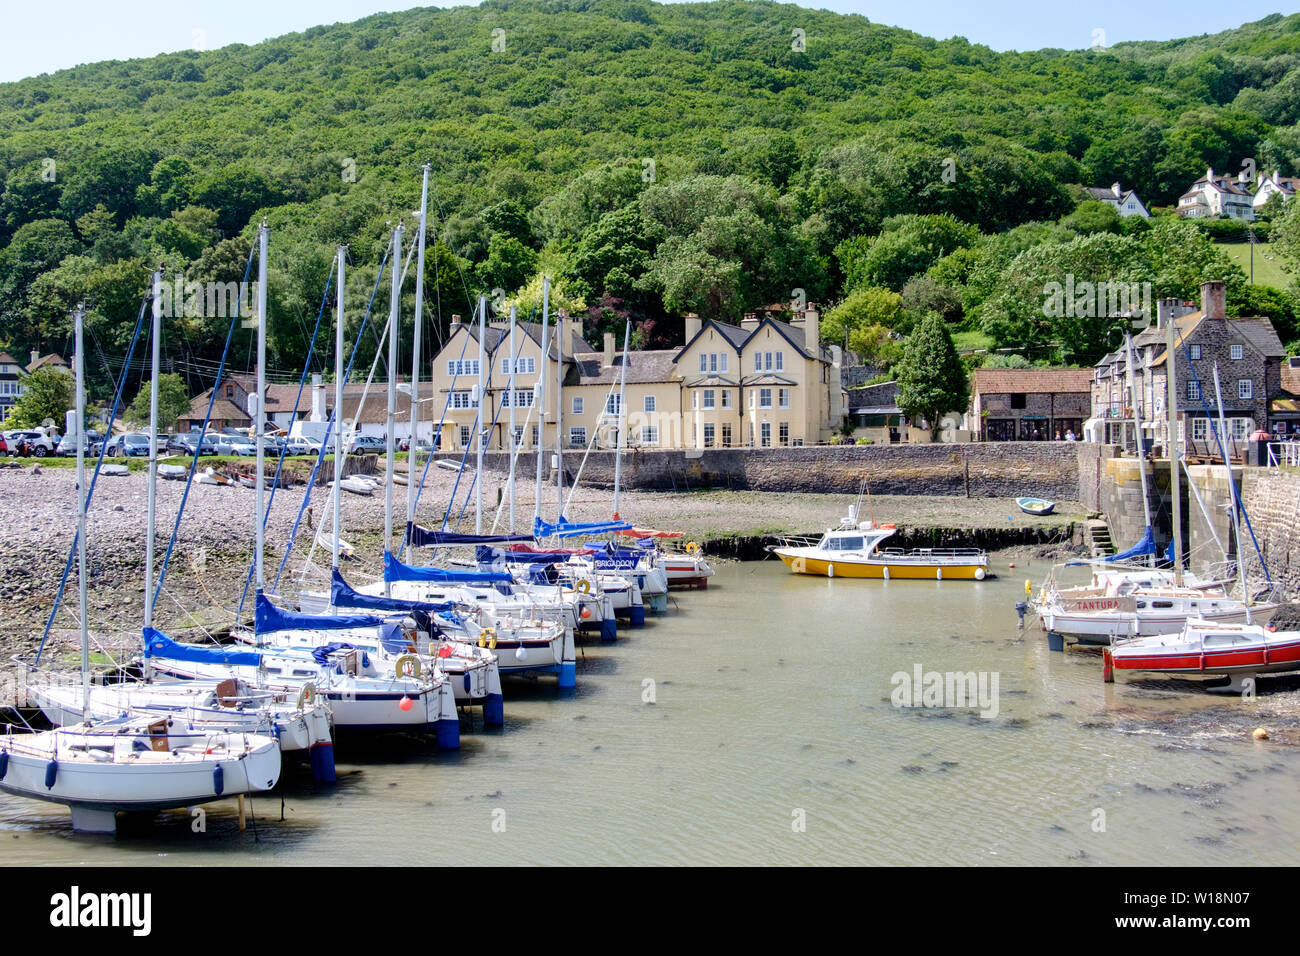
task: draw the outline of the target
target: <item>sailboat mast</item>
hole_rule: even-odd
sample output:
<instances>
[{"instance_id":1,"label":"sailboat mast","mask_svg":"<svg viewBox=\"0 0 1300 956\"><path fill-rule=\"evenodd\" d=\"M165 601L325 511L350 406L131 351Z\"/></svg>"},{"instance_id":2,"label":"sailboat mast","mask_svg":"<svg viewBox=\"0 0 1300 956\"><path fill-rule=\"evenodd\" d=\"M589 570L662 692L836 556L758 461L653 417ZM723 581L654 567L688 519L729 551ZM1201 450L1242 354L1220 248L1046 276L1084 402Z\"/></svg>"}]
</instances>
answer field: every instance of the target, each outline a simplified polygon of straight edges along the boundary
<instances>
[{"instance_id":1,"label":"sailboat mast","mask_svg":"<svg viewBox=\"0 0 1300 956\"><path fill-rule=\"evenodd\" d=\"M621 462L625 443L625 424L626 420L625 393L630 333L630 317L626 321L621 373L617 421L616 448L613 512L614 519L619 521L620 509Z\"/></svg>"},{"instance_id":2,"label":"sailboat mast","mask_svg":"<svg viewBox=\"0 0 1300 956\"><path fill-rule=\"evenodd\" d=\"M1131 333L1126 332L1125 339L1126 358L1130 396L1135 432L1146 529L1149 533L1152 527L1141 428L1142 424L1142 415L1134 370L1134 362L1132 348ZM1155 562L1154 552L1147 555L1148 566L1154 567Z\"/></svg>"},{"instance_id":3,"label":"sailboat mast","mask_svg":"<svg viewBox=\"0 0 1300 956\"><path fill-rule=\"evenodd\" d=\"M509 533L513 534L515 529L515 490L514 486L516 449L515 430L516 426L515 417L516 396L515 381L517 359L515 351L515 335L517 319L517 310L515 306L511 306L509 319L508 374L509 416L509 429L510 471L508 483L509 515Z\"/></svg>"},{"instance_id":4,"label":"sailboat mast","mask_svg":"<svg viewBox=\"0 0 1300 956\"><path fill-rule=\"evenodd\" d=\"M478 341L479 349L476 424L476 475L474 483L475 491L475 520L476 534L482 534L482 503L483 469L486 403L484 370L485 350L484 345L486 330L486 297L480 297L479 308L479 330Z\"/></svg>"},{"instance_id":5,"label":"sailboat mast","mask_svg":"<svg viewBox=\"0 0 1300 956\"><path fill-rule=\"evenodd\" d=\"M566 330L566 316L562 310L557 310L557 319L555 327L555 336L557 356L556 387L556 423L557 427L556 456L557 524L563 522L563 474L562 454L563 444L562 428L563 382L564 375L563 356L564 333ZM544 296L549 289L545 288Z\"/></svg>"},{"instance_id":6,"label":"sailboat mast","mask_svg":"<svg viewBox=\"0 0 1300 956\"><path fill-rule=\"evenodd\" d=\"M427 163L422 167L423 175L417 244L417 249L412 368L410 432L408 458L407 526L409 530L415 519L417 484L415 477L416 469L422 325L428 189L431 165Z\"/></svg>"},{"instance_id":7,"label":"sailboat mast","mask_svg":"<svg viewBox=\"0 0 1300 956\"><path fill-rule=\"evenodd\" d=\"M1181 448L1177 431L1177 399L1178 395L1175 344L1175 319L1171 310L1166 321L1167 437L1166 443L1170 461L1174 580L1175 586L1183 586L1183 553L1181 527L1182 513L1179 464L1181 457Z\"/></svg>"},{"instance_id":8,"label":"sailboat mast","mask_svg":"<svg viewBox=\"0 0 1300 956\"><path fill-rule=\"evenodd\" d=\"M393 504L393 477L395 462L395 443L394 438L397 373L398 365L398 336L400 316L401 264L401 245L403 229L400 221L394 229L393 242L393 267L390 300L390 311L388 353L388 375L386 427L386 457L387 479L385 483L385 523L384 546L387 553L392 551ZM385 580L385 597L391 597L391 584Z\"/></svg>"},{"instance_id":9,"label":"sailboat mast","mask_svg":"<svg viewBox=\"0 0 1300 956\"><path fill-rule=\"evenodd\" d=\"M266 381L265 377L267 310L267 264L269 227L264 221L259 230L259 249L256 394L254 405L253 427L255 431L256 453L255 493L256 497L255 538L256 583L259 594L265 587L263 554L264 550L265 496L264 452Z\"/></svg>"},{"instance_id":10,"label":"sailboat mast","mask_svg":"<svg viewBox=\"0 0 1300 956\"><path fill-rule=\"evenodd\" d=\"M162 273L161 268L153 273L152 325L149 448L146 533L146 573L144 615L143 623L145 627L152 627L154 606L153 583L155 560L156 491L158 459L158 421L160 354L160 340L162 309L161 299Z\"/></svg>"},{"instance_id":11,"label":"sailboat mast","mask_svg":"<svg viewBox=\"0 0 1300 956\"><path fill-rule=\"evenodd\" d=\"M77 435L76 467L78 499L78 563L82 696L82 712L88 714L90 701L89 652L86 541L87 486L85 472L85 454L86 440L83 333L84 329L84 310L79 306L74 313L75 354L74 359L75 385L75 408Z\"/></svg>"},{"instance_id":12,"label":"sailboat mast","mask_svg":"<svg viewBox=\"0 0 1300 956\"><path fill-rule=\"evenodd\" d=\"M549 279L544 277L543 284L543 313L541 347L541 357L536 388L535 403L538 409L538 439L535 450L536 456L536 472L534 522L541 517L543 481L543 454L545 443L545 391L545 361L549 354L548 333L548 301Z\"/></svg>"},{"instance_id":13,"label":"sailboat mast","mask_svg":"<svg viewBox=\"0 0 1300 956\"><path fill-rule=\"evenodd\" d=\"M1241 584L1247 624L1253 623L1252 619L1249 589L1246 577L1238 514L1238 499L1232 472L1231 462L1227 449L1227 433L1221 393L1219 370L1216 362L1213 369L1219 424L1220 445L1227 474L1228 483L1232 498L1230 511L1238 566L1238 578Z\"/></svg>"},{"instance_id":14,"label":"sailboat mast","mask_svg":"<svg viewBox=\"0 0 1300 956\"><path fill-rule=\"evenodd\" d=\"M334 433L334 480L332 490L332 568L338 569L340 561L341 482L345 457L343 429L344 341L345 262L348 246L340 245L337 249L337 273L335 348L335 393L333 423Z\"/></svg>"}]
</instances>

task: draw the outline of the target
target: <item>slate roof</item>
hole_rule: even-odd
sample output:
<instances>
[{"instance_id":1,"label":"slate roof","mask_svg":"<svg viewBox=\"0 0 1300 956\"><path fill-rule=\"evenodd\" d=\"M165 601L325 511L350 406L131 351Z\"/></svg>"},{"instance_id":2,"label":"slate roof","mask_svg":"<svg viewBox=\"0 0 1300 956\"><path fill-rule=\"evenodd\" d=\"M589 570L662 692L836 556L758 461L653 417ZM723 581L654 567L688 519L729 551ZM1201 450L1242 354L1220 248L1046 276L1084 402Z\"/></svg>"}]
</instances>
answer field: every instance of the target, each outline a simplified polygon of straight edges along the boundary
<instances>
[{"instance_id":1,"label":"slate roof","mask_svg":"<svg viewBox=\"0 0 1300 956\"><path fill-rule=\"evenodd\" d=\"M1028 369L976 369L973 378L973 392L980 394L1001 394L1018 393L1035 394L1058 393L1090 393L1093 374L1092 369L1050 368L1032 368Z\"/></svg>"},{"instance_id":2,"label":"slate roof","mask_svg":"<svg viewBox=\"0 0 1300 956\"><path fill-rule=\"evenodd\" d=\"M891 381L870 386L848 389L848 406L850 411L860 411L868 409L892 410L897 408L898 383Z\"/></svg>"},{"instance_id":3,"label":"slate roof","mask_svg":"<svg viewBox=\"0 0 1300 956\"><path fill-rule=\"evenodd\" d=\"M594 348L581 337L581 322L570 316L568 322L570 335L565 348L566 359L576 354L593 352ZM487 354L494 355L504 342L508 349L509 326L487 324L484 334L484 347ZM542 340L542 323L516 322L516 350L521 345L521 335L528 335L540 348ZM478 324L465 322L461 325L469 334L474 345L466 349L465 358L473 358L477 356ZM546 332L549 346L547 358L556 359L554 336L554 323L548 323Z\"/></svg>"},{"instance_id":4,"label":"slate roof","mask_svg":"<svg viewBox=\"0 0 1300 956\"><path fill-rule=\"evenodd\" d=\"M678 350L629 350L626 383L631 384L648 384L673 382L675 373L674 360ZM623 356L621 351L615 353L613 365L604 366L604 353L587 350L574 355L579 372L578 385L607 385L620 383L622 374Z\"/></svg>"}]
</instances>

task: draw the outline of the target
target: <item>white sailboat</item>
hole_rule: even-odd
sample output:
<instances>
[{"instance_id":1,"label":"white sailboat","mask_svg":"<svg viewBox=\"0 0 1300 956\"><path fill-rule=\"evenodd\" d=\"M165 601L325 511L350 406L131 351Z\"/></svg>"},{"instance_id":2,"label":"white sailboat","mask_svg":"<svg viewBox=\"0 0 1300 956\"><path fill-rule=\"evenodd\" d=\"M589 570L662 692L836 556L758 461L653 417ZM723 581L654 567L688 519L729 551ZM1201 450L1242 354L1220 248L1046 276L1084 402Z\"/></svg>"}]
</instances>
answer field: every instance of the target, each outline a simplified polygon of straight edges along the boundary
<instances>
[{"instance_id":1,"label":"white sailboat","mask_svg":"<svg viewBox=\"0 0 1300 956\"><path fill-rule=\"evenodd\" d=\"M90 686L84 695L66 683L32 680L27 681L27 694L54 726L75 724L87 719L108 719L125 715L171 718L194 733L224 732L261 734L277 738L282 751L309 751L317 780L334 780L330 712L324 702L314 698L303 704L286 695L249 688L232 681L154 681L146 673L146 679ZM143 620L145 629L153 626L156 498L158 466L158 392L161 325L161 272L153 273L154 298L151 361L149 486L147 496L145 578Z\"/></svg>"},{"instance_id":2,"label":"white sailboat","mask_svg":"<svg viewBox=\"0 0 1300 956\"><path fill-rule=\"evenodd\" d=\"M114 832L119 811L153 811L194 805L227 796L269 790L279 781L281 749L274 738L257 734L191 732L175 727L175 720L124 716L101 722L89 721L42 733L12 734L12 727L0 740L0 790L25 797L63 804L70 808L74 830L86 832ZM83 445L77 447L79 606L81 625L81 670L83 713L90 699L89 638L87 615L86 536L86 477ZM84 430L85 414L83 310L74 313L77 420Z\"/></svg>"}]
</instances>

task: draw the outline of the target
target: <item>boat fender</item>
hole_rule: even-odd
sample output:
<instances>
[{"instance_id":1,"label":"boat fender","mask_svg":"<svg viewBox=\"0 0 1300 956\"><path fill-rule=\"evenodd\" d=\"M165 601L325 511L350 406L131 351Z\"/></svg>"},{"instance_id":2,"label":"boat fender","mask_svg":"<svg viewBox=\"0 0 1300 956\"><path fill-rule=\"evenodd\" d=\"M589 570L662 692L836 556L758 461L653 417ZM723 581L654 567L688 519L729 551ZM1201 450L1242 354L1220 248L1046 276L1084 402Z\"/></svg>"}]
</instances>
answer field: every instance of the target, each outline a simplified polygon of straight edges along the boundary
<instances>
[{"instance_id":1,"label":"boat fender","mask_svg":"<svg viewBox=\"0 0 1300 956\"><path fill-rule=\"evenodd\" d=\"M1031 580L1027 578L1025 582L1025 592L1027 597L1032 595L1032 585Z\"/></svg>"},{"instance_id":2,"label":"boat fender","mask_svg":"<svg viewBox=\"0 0 1300 956\"><path fill-rule=\"evenodd\" d=\"M687 544L685 549L686 553L694 555L700 552L700 547L697 543L692 541Z\"/></svg>"},{"instance_id":3,"label":"boat fender","mask_svg":"<svg viewBox=\"0 0 1300 956\"><path fill-rule=\"evenodd\" d=\"M317 691L314 683L308 682L302 686L297 697L297 710L303 710L309 708L315 704L317 696Z\"/></svg>"},{"instance_id":4,"label":"boat fender","mask_svg":"<svg viewBox=\"0 0 1300 956\"><path fill-rule=\"evenodd\" d=\"M419 657L413 654L402 654L395 662L395 676L399 678L408 677L418 680L421 675L422 667Z\"/></svg>"},{"instance_id":5,"label":"boat fender","mask_svg":"<svg viewBox=\"0 0 1300 956\"><path fill-rule=\"evenodd\" d=\"M45 784L48 789L52 789L56 781L58 769L58 763L57 759L51 759L47 764L45 775Z\"/></svg>"},{"instance_id":6,"label":"boat fender","mask_svg":"<svg viewBox=\"0 0 1300 956\"><path fill-rule=\"evenodd\" d=\"M984 580L986 576L986 572L984 568L981 567L976 569L975 574L975 578L980 581Z\"/></svg>"},{"instance_id":7,"label":"boat fender","mask_svg":"<svg viewBox=\"0 0 1300 956\"><path fill-rule=\"evenodd\" d=\"M370 660L367 652L363 650L361 656L361 665L363 669L369 669L370 665Z\"/></svg>"},{"instance_id":8,"label":"boat fender","mask_svg":"<svg viewBox=\"0 0 1300 956\"><path fill-rule=\"evenodd\" d=\"M827 574L828 578L834 578L834 567L833 563L827 563Z\"/></svg>"},{"instance_id":9,"label":"boat fender","mask_svg":"<svg viewBox=\"0 0 1300 956\"><path fill-rule=\"evenodd\" d=\"M224 791L224 771L221 765L219 764L213 768L213 781L214 791L217 796L221 796Z\"/></svg>"},{"instance_id":10,"label":"boat fender","mask_svg":"<svg viewBox=\"0 0 1300 956\"><path fill-rule=\"evenodd\" d=\"M0 780L3 780L7 772L7 768L9 756L7 751L0 751Z\"/></svg>"}]
</instances>

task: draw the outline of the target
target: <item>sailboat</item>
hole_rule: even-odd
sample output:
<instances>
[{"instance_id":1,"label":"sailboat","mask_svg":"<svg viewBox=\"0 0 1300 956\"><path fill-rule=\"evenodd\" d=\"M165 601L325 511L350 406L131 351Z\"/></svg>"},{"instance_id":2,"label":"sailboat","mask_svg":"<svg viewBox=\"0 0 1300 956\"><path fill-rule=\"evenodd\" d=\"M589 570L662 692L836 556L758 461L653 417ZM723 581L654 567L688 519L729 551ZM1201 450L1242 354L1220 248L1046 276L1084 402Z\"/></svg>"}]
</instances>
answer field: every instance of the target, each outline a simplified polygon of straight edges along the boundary
<instances>
[{"instance_id":1,"label":"sailboat","mask_svg":"<svg viewBox=\"0 0 1300 956\"><path fill-rule=\"evenodd\" d=\"M1115 642L1104 650L1103 680L1113 682L1115 669L1177 674L1191 673L1232 678L1228 686L1216 690L1239 691L1244 685L1244 680L1260 673L1300 670L1300 631L1280 631L1268 625L1277 605L1252 605L1247 591L1242 621L1223 622L1209 619L1204 615L1190 616L1176 632ZM1239 495L1231 476L1231 467L1226 448L1220 445L1233 496L1231 515L1237 546L1238 577L1245 589L1247 584L1238 515ZM1226 433L1218 368L1213 368L1218 406L1220 443ZM1174 545L1176 574L1181 570L1180 536L1176 514ZM1173 335L1170 331L1170 377L1173 377ZM1174 492L1176 502L1178 491L1175 483Z\"/></svg>"},{"instance_id":2,"label":"sailboat","mask_svg":"<svg viewBox=\"0 0 1300 956\"><path fill-rule=\"evenodd\" d=\"M258 690L235 680L181 681L127 680L119 683L90 685L85 694L66 684L28 679L27 693L54 726L74 724L87 719L109 719L127 715L169 718L196 733L220 732L261 734L277 738L282 751L310 751L316 779L333 780L331 715L325 704L313 695L305 702L295 701L291 696ZM155 595L153 582L156 503L159 363L161 327L161 272L154 272L154 297L150 432L149 485L147 500L144 605L144 628L152 627Z\"/></svg>"},{"instance_id":3,"label":"sailboat","mask_svg":"<svg viewBox=\"0 0 1300 956\"><path fill-rule=\"evenodd\" d=\"M1169 391L1167 406L1174 521L1172 582L1154 569L1155 548L1148 501L1144 455L1139 454L1147 529L1141 543L1115 558L1122 561L1144 554L1152 568L1111 580L1100 586L1046 590L1032 603L1053 648L1062 650L1065 636L1082 643L1106 645L1118 640L1180 633L1190 619L1225 625L1269 622L1281 605L1270 595L1259 601L1249 591L1243 568L1238 577L1244 592L1241 600L1231 596L1225 583L1187 583L1182 567L1181 538L1180 461L1175 447L1177 395L1174 324L1167 323L1167 380ZM1142 418L1132 378L1132 355L1129 349L1130 381L1138 426Z\"/></svg>"},{"instance_id":4,"label":"sailboat","mask_svg":"<svg viewBox=\"0 0 1300 956\"><path fill-rule=\"evenodd\" d=\"M222 797L273 789L280 776L280 750L275 738L257 734L193 731L178 727L173 719L124 716L102 721L88 721L42 733L12 734L12 726L0 740L0 790L29 798L64 804L70 808L74 831L115 833L118 811L155 811L204 803ZM84 707L90 697L89 640L87 613L85 448L79 442L77 452L79 600L81 627L81 677ZM74 312L77 422L83 430L85 421L83 309Z\"/></svg>"}]
</instances>

